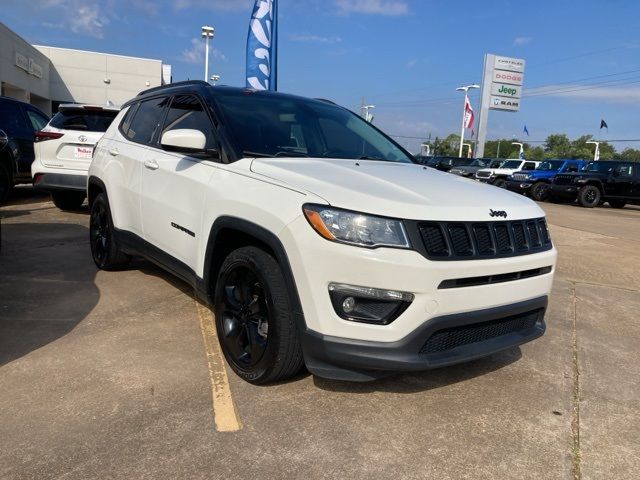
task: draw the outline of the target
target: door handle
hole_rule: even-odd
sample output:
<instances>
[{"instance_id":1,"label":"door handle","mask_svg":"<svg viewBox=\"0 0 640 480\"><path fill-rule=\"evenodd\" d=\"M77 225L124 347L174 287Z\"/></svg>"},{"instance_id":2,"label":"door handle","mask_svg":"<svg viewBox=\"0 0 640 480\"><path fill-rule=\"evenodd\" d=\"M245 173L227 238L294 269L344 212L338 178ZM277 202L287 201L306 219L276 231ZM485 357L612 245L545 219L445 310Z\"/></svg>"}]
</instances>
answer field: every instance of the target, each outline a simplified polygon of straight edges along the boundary
<instances>
[{"instance_id":1,"label":"door handle","mask_svg":"<svg viewBox=\"0 0 640 480\"><path fill-rule=\"evenodd\" d=\"M158 163L154 160L146 160L144 163L145 168L152 170L157 170L159 167Z\"/></svg>"},{"instance_id":2,"label":"door handle","mask_svg":"<svg viewBox=\"0 0 640 480\"><path fill-rule=\"evenodd\" d=\"M115 157L119 155L119 151L116 149L110 149L109 152L110 155Z\"/></svg>"}]
</instances>

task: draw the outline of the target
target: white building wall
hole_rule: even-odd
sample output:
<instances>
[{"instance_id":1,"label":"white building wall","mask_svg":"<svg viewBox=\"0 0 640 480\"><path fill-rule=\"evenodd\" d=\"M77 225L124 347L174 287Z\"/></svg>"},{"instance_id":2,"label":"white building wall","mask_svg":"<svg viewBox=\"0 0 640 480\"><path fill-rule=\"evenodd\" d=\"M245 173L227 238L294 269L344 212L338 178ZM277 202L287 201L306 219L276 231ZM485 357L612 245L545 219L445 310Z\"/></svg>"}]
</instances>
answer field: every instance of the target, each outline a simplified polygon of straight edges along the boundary
<instances>
[{"instance_id":1,"label":"white building wall","mask_svg":"<svg viewBox=\"0 0 640 480\"><path fill-rule=\"evenodd\" d=\"M43 54L51 60L51 99L60 102L71 102L97 104L105 104L109 101L116 105L121 105L138 94L142 90L161 85L162 81L162 62L158 60L146 59L52 47L40 46L34 46Z\"/></svg>"}]
</instances>

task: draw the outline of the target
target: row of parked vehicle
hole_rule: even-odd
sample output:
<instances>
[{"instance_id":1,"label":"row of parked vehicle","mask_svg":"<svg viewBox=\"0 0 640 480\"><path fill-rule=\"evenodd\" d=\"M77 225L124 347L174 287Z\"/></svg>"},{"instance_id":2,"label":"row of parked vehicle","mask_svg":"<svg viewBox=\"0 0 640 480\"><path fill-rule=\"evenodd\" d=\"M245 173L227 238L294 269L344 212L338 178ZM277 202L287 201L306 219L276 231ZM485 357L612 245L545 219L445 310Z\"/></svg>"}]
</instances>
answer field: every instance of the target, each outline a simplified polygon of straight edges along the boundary
<instances>
[{"instance_id":1,"label":"row of parked vehicle","mask_svg":"<svg viewBox=\"0 0 640 480\"><path fill-rule=\"evenodd\" d=\"M568 202L577 201L583 207L592 208L607 202L612 208L622 208L628 204L640 204L640 164L626 161L592 161L565 159L552 159L541 162L522 159L512 159L502 160L481 158L473 159L446 157L418 157L421 162L430 167L453 174L469 178L526 195L537 201Z\"/></svg>"},{"instance_id":2,"label":"row of parked vehicle","mask_svg":"<svg viewBox=\"0 0 640 480\"><path fill-rule=\"evenodd\" d=\"M15 184L32 183L38 188L50 192L55 205L62 209L78 209L86 197L87 171L93 156L95 146L118 113L120 108L76 104L60 105L57 113L51 118L32 105L6 97L0 97L0 204L4 201L10 190Z\"/></svg>"}]
</instances>

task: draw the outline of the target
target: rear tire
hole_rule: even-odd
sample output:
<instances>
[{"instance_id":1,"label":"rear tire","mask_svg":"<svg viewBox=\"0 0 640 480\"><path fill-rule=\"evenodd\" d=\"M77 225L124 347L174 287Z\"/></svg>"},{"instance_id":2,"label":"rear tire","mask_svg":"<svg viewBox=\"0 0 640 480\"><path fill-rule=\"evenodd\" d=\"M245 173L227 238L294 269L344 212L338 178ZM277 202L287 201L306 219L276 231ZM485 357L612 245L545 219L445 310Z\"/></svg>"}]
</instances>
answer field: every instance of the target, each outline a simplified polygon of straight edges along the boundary
<instances>
[{"instance_id":1,"label":"rear tire","mask_svg":"<svg viewBox=\"0 0 640 480\"><path fill-rule=\"evenodd\" d=\"M7 198L10 191L12 187L12 177L9 169L4 165L0 163L0 204L4 203Z\"/></svg>"},{"instance_id":2,"label":"rear tire","mask_svg":"<svg viewBox=\"0 0 640 480\"><path fill-rule=\"evenodd\" d=\"M543 182L535 182L530 188L529 194L532 199L536 201L544 201L547 196L547 184Z\"/></svg>"},{"instance_id":3,"label":"rear tire","mask_svg":"<svg viewBox=\"0 0 640 480\"><path fill-rule=\"evenodd\" d=\"M620 209L625 207L627 203L625 200L609 200L608 202L611 207L613 208Z\"/></svg>"},{"instance_id":4,"label":"rear tire","mask_svg":"<svg viewBox=\"0 0 640 480\"><path fill-rule=\"evenodd\" d=\"M599 205L601 201L602 196L600 191L597 186L591 185L586 185L579 190L578 195L578 202L582 207L589 208L593 208Z\"/></svg>"},{"instance_id":5,"label":"rear tire","mask_svg":"<svg viewBox=\"0 0 640 480\"><path fill-rule=\"evenodd\" d=\"M105 194L101 193L96 198L91 206L90 219L90 226L89 230L91 251L94 262L99 269L106 270L118 270L127 266L131 257L120 250L114 235L114 229L111 215L107 199Z\"/></svg>"},{"instance_id":6,"label":"rear tire","mask_svg":"<svg viewBox=\"0 0 640 480\"><path fill-rule=\"evenodd\" d=\"M292 304L280 266L272 256L259 248L250 246L238 249L229 254L220 268L214 294L214 307L217 333L225 359L236 374L249 383L261 384L288 379L298 373L304 364L299 329L292 312Z\"/></svg>"},{"instance_id":7,"label":"rear tire","mask_svg":"<svg viewBox=\"0 0 640 480\"><path fill-rule=\"evenodd\" d=\"M62 210L79 210L83 203L86 196L84 192L68 191L55 191L51 193L52 201L56 207Z\"/></svg>"}]
</instances>

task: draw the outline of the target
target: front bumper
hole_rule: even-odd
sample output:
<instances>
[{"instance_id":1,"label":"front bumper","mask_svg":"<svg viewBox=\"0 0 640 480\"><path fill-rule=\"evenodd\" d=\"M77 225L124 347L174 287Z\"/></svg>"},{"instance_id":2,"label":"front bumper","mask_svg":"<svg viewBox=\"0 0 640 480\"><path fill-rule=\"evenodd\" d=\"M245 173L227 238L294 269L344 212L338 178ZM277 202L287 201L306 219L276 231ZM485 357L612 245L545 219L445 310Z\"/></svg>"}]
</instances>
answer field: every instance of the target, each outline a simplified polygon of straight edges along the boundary
<instances>
[{"instance_id":1,"label":"front bumper","mask_svg":"<svg viewBox=\"0 0 640 480\"><path fill-rule=\"evenodd\" d=\"M441 316L427 321L404 338L391 343L354 340L327 336L308 330L303 337L303 349L307 368L316 375L327 378L355 381L368 381L387 375L391 372L421 371L460 363L476 359L529 342L543 335L545 331L544 315L547 305L547 296L513 304L477 311Z\"/></svg>"},{"instance_id":2,"label":"front bumper","mask_svg":"<svg viewBox=\"0 0 640 480\"><path fill-rule=\"evenodd\" d=\"M36 189L47 191L59 191L63 190L80 191L85 192L87 187L87 175L50 173L35 173L33 184Z\"/></svg>"},{"instance_id":3,"label":"front bumper","mask_svg":"<svg viewBox=\"0 0 640 480\"><path fill-rule=\"evenodd\" d=\"M508 190L519 193L523 194L526 193L531 186L532 184L527 182L519 181L507 181L505 186Z\"/></svg>"}]
</instances>

